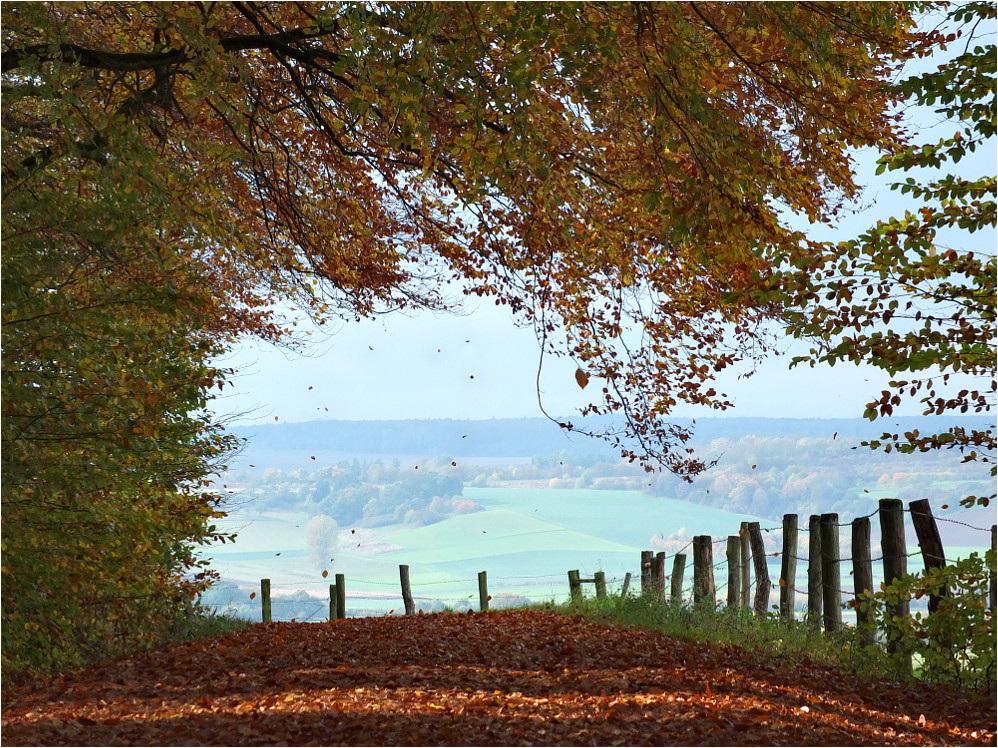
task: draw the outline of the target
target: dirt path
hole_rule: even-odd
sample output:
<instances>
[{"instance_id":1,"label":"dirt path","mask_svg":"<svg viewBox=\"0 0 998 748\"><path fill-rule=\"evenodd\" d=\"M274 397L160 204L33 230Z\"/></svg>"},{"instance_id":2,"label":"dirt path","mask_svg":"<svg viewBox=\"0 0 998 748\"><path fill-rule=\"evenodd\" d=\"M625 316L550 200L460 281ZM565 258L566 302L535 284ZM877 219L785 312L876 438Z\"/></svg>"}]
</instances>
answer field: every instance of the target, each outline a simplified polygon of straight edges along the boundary
<instances>
[{"instance_id":1,"label":"dirt path","mask_svg":"<svg viewBox=\"0 0 998 748\"><path fill-rule=\"evenodd\" d=\"M35 687L6 687L3 694L2 742L6 745L729 745L996 745L994 703L934 689L862 682L823 667L804 665L782 668L756 663L734 650L675 640L650 633L607 627L552 613L512 611L499 613L354 619L327 624L263 624L228 636L179 645L100 666Z\"/></svg>"}]
</instances>

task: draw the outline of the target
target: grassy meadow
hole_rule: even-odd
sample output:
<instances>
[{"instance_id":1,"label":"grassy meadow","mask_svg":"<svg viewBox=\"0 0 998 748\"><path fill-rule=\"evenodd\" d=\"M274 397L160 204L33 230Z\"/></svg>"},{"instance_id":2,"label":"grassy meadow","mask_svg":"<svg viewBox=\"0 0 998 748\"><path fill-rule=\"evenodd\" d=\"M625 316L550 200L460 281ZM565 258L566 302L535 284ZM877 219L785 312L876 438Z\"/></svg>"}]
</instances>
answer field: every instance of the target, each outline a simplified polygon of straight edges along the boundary
<instances>
[{"instance_id":1,"label":"grassy meadow","mask_svg":"<svg viewBox=\"0 0 998 748\"><path fill-rule=\"evenodd\" d=\"M221 525L237 534L236 542L213 547L208 551L226 589L205 599L213 605L257 619L260 601L249 601L261 578L272 579L275 618L325 617L328 586L336 574L345 574L349 612L377 615L402 608L398 565L409 564L412 589L417 606L427 611L478 606L477 572L487 571L493 607L564 599L568 596L567 570L579 569L585 578L600 570L605 571L611 591L618 590L627 571L638 585L641 550L663 550L670 556L688 544L693 535L707 534L719 541L737 532L741 521L760 521L763 528L779 528L780 518L759 518L628 491L508 487L486 488L465 487L464 496L482 506L482 511L458 515L424 527L392 525L375 528L340 527L337 550L322 565L306 555L305 528L310 518L303 514L253 514L251 506L238 507ZM940 522L947 555L954 558L984 548L976 533L962 524ZM990 512L985 509L953 515L963 523L986 526ZM767 533L767 552L779 551L779 533ZM769 557L770 574L774 581L780 577L780 558ZM806 562L798 563L797 588L806 588ZM724 561L724 542L714 544L714 564ZM840 528L844 556L848 555L849 527ZM843 564L843 589L850 591L849 564ZM807 555L807 534L800 534L799 557ZM726 581L726 568L714 570L719 589ZM296 595L297 603L277 601L281 595ZM917 554L908 561L911 570L921 567ZM917 550L917 542L910 531L909 550ZM688 565L685 586L691 586L692 570ZM879 537L874 517L874 545ZM717 598L723 600L727 592L720 588Z\"/></svg>"},{"instance_id":2,"label":"grassy meadow","mask_svg":"<svg viewBox=\"0 0 998 748\"><path fill-rule=\"evenodd\" d=\"M212 547L208 552L224 581L237 584L247 595L258 588L260 578L271 578L275 595L306 590L320 600L326 596L334 574L345 574L349 608L382 613L401 606L399 564L408 564L416 604L430 610L445 605L458 608L478 602L477 573L487 571L493 604L567 597L567 570L579 569L585 578L602 569L613 587L619 587L627 571L638 576L641 550L652 548L652 535L674 536L666 552L675 552L695 534L712 534L720 537L737 531L741 521L760 519L678 501L651 497L636 491L516 488L466 488L464 494L484 509L421 527L391 525L372 529L341 527L337 549L322 568L306 555L305 530L309 517L296 514L253 515L250 507L239 507L221 523L223 529L238 533L236 542ZM764 527L780 524L762 517Z\"/></svg>"}]
</instances>

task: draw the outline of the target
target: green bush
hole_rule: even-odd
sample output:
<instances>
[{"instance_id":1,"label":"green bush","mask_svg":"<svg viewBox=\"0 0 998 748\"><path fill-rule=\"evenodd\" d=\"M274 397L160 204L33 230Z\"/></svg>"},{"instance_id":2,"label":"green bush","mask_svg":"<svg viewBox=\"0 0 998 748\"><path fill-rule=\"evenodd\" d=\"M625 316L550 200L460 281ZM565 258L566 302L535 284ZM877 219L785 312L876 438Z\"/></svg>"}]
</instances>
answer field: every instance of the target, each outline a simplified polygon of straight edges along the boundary
<instances>
[{"instance_id":1,"label":"green bush","mask_svg":"<svg viewBox=\"0 0 998 748\"><path fill-rule=\"evenodd\" d=\"M902 674L913 660L916 673L920 678L961 688L995 690L996 662L996 635L993 611L988 610L989 572L995 565L995 551L988 551L983 559L977 553L948 566L903 576L873 595L869 605L878 628L886 633L886 639L895 651L894 664L896 674ZM939 595L938 607L931 614L919 611L905 615L895 615L898 603Z\"/></svg>"}]
</instances>

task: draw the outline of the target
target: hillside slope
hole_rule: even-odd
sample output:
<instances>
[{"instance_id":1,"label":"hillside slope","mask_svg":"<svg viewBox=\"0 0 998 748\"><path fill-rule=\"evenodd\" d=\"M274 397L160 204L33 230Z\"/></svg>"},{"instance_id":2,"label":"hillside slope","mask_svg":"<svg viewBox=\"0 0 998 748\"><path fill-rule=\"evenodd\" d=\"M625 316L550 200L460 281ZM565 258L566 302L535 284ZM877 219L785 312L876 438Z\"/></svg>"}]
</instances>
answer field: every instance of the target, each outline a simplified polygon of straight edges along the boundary
<instances>
[{"instance_id":1,"label":"hillside slope","mask_svg":"<svg viewBox=\"0 0 998 748\"><path fill-rule=\"evenodd\" d=\"M995 745L994 701L927 687L863 681L805 662L776 664L729 649L673 639L656 634L589 623L577 617L523 610L494 613L353 619L323 624L264 623L238 633L176 646L87 669L72 676L33 686L5 687L1 740L9 745L945 745Z\"/></svg>"}]
</instances>

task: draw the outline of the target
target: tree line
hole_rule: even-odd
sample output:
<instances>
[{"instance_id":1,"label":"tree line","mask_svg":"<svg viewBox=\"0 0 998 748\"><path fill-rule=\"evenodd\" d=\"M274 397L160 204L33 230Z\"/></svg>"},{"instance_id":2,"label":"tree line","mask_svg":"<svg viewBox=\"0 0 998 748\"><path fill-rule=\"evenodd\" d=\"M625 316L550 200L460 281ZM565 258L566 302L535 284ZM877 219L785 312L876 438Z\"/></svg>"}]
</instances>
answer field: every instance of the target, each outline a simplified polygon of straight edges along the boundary
<instances>
[{"instance_id":1,"label":"tree line","mask_svg":"<svg viewBox=\"0 0 998 748\"><path fill-rule=\"evenodd\" d=\"M509 464L482 465L445 456L403 466L399 460L346 460L310 471L271 469L261 471L246 469L228 475L228 485L237 489L231 503L245 511L277 511L327 514L342 526L374 526L399 523L418 525L432 524L455 514L480 510L474 502L461 496L465 487L538 487L556 489L633 490L750 515L776 518L788 513L808 514L832 512L857 516L868 514L877 499L889 495L931 499L935 506L955 507L963 496L989 494L993 481L986 467L963 464L959 455L936 451L909 455L857 449L845 440L776 436L713 439L700 445L702 454L721 456L717 466L691 483L668 473L649 474L637 465L598 454L564 452Z\"/></svg>"}]
</instances>

